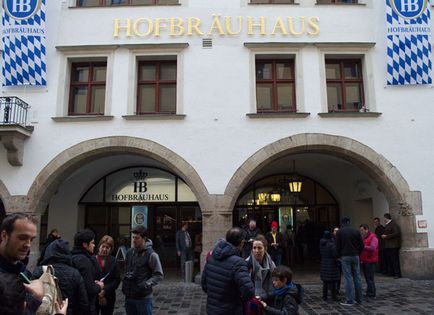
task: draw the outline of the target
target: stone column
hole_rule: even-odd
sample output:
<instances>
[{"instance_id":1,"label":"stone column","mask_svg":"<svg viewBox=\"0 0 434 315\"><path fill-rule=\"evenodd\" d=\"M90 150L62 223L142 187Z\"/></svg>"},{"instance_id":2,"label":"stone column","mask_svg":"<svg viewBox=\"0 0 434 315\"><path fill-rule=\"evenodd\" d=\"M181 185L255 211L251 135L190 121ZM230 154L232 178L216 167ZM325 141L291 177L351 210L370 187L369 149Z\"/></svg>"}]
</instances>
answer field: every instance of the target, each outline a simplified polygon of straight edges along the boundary
<instances>
[{"instance_id":1,"label":"stone column","mask_svg":"<svg viewBox=\"0 0 434 315\"><path fill-rule=\"evenodd\" d=\"M429 248L427 233L417 233L416 222L416 215L422 215L422 202L420 192L410 192L405 195L406 202L400 202L395 206L397 210L396 213L392 213L392 219L400 226L401 232L401 239L400 260L402 276L413 279L434 279L434 271L432 267L434 264L434 249Z\"/></svg>"},{"instance_id":2,"label":"stone column","mask_svg":"<svg viewBox=\"0 0 434 315\"><path fill-rule=\"evenodd\" d=\"M201 257L200 270L202 271L206 261L205 259L207 254L214 246L217 240L225 237L226 233L232 226L232 209L229 209L229 203L228 198L222 195L212 195L207 205L207 209L202 209L202 233L203 237L202 241L203 247Z\"/></svg>"}]
</instances>

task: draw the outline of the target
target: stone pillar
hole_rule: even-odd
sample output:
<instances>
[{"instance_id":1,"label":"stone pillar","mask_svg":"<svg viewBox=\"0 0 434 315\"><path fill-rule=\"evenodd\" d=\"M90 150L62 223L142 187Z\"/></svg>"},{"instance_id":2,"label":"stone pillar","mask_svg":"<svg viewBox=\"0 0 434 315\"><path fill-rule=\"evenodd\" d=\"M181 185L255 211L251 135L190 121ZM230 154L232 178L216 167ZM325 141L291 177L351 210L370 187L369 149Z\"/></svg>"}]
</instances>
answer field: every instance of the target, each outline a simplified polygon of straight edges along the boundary
<instances>
[{"instance_id":1,"label":"stone pillar","mask_svg":"<svg viewBox=\"0 0 434 315\"><path fill-rule=\"evenodd\" d=\"M410 192L405 195L406 202L400 202L395 205L397 210L396 213L392 213L392 218L400 226L401 232L401 243L400 256L401 272L403 277L414 279L434 279L434 270L432 266L434 265L434 249L429 248L427 233L417 233L416 222L416 215L422 214L422 201L420 192Z\"/></svg>"},{"instance_id":2,"label":"stone pillar","mask_svg":"<svg viewBox=\"0 0 434 315\"><path fill-rule=\"evenodd\" d=\"M201 257L200 270L202 271L206 261L205 259L207 254L214 246L217 240L225 237L227 231L233 226L232 217L232 209L229 209L229 205L228 198L222 195L213 195L209 202L208 202L207 209L202 210L202 234L203 236L202 241L203 247Z\"/></svg>"}]
</instances>

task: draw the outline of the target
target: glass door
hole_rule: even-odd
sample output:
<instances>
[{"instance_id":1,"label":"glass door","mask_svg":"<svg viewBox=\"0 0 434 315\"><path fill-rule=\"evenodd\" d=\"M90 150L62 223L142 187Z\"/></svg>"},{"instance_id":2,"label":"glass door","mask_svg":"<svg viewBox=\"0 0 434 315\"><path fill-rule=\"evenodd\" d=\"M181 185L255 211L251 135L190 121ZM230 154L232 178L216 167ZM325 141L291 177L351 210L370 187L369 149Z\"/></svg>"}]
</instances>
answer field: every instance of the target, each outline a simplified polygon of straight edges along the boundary
<instances>
[{"instance_id":1,"label":"glass door","mask_svg":"<svg viewBox=\"0 0 434 315\"><path fill-rule=\"evenodd\" d=\"M176 242L177 220L177 210L176 206L171 206L155 205L153 213L154 214L153 223L153 230L151 226L151 238L154 243L154 249L159 254L163 267L173 267L178 266L177 262L176 245L175 240Z\"/></svg>"}]
</instances>

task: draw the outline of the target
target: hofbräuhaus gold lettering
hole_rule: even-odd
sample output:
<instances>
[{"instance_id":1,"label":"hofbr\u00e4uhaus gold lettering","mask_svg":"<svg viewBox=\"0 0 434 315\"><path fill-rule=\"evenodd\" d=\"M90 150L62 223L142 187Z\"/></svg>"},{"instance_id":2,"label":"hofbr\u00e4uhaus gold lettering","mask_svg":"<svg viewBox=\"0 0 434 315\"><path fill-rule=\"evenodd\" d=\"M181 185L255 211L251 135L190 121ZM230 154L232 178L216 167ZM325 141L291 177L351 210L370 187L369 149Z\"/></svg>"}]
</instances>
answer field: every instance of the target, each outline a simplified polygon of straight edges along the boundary
<instances>
[{"instance_id":1,"label":"hofbr\u00e4uhaus gold lettering","mask_svg":"<svg viewBox=\"0 0 434 315\"><path fill-rule=\"evenodd\" d=\"M239 16L235 17L218 14L212 14L210 25L206 26L200 18L196 17L179 18L181 17L160 18L114 19L114 28L113 37L118 38L122 37L129 38L138 37L142 38L153 37L159 37L166 34L171 37L215 35L224 36L234 36L239 35L244 31L250 36L258 35L265 36L303 36L301 35L315 36L320 34L319 17L308 17L302 16L294 17L290 16L268 19L262 16L258 17L246 16L248 17Z\"/></svg>"}]
</instances>

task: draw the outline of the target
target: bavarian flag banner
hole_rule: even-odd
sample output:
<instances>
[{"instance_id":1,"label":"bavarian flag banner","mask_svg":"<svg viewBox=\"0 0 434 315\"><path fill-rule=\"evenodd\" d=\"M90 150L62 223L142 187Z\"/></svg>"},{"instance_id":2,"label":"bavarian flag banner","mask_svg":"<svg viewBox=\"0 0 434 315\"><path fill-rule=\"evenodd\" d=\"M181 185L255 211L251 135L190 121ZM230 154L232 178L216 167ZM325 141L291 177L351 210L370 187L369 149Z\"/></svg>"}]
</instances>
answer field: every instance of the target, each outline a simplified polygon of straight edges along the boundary
<instances>
[{"instance_id":1,"label":"bavarian flag banner","mask_svg":"<svg viewBox=\"0 0 434 315\"><path fill-rule=\"evenodd\" d=\"M431 52L430 7L429 0L386 0L387 34L387 85L432 84L431 71L432 69Z\"/></svg>"},{"instance_id":2,"label":"bavarian flag banner","mask_svg":"<svg viewBox=\"0 0 434 315\"><path fill-rule=\"evenodd\" d=\"M27 85L42 86L46 85L46 50L45 43L46 39L45 16L45 0L2 0L2 27L1 31L2 39L2 62L3 86L10 86Z\"/></svg>"}]
</instances>

